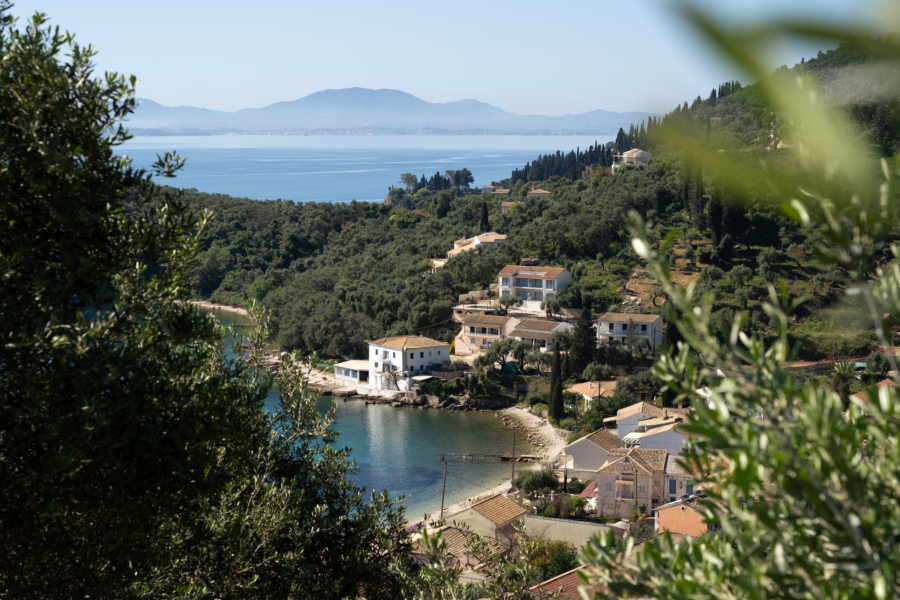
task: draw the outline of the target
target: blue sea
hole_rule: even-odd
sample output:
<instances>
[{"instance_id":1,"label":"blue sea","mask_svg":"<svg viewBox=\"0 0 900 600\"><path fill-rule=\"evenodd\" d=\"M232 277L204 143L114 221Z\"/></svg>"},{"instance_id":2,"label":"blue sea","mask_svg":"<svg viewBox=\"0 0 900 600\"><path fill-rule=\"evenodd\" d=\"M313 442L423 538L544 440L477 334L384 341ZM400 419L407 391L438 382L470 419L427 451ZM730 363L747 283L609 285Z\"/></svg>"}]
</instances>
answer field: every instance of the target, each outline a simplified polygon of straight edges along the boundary
<instances>
[{"instance_id":1,"label":"blue sea","mask_svg":"<svg viewBox=\"0 0 900 600\"><path fill-rule=\"evenodd\" d=\"M476 188L509 177L513 169L520 168L539 155L588 147L597 142L604 143L613 138L609 133L592 136L488 136L384 135L374 136L328 135L305 136L289 135L137 136L119 147L118 152L132 158L136 166L149 169L158 156L173 149L186 159L186 165L176 179L162 179L158 183L261 200L280 199L301 202L348 202L352 200L381 202L391 185L400 186L400 174L410 172L428 177L438 172L468 168L473 174Z\"/></svg>"}]
</instances>

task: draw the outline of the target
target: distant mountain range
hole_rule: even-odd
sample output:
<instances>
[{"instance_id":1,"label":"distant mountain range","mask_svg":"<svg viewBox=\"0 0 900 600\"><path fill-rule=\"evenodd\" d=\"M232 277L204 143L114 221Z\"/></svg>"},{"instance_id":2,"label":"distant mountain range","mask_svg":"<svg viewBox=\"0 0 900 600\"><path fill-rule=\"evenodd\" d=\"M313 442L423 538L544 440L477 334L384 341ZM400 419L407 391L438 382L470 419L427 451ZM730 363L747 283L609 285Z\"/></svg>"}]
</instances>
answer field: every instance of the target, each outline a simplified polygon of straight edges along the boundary
<instances>
[{"instance_id":1,"label":"distant mountain range","mask_svg":"<svg viewBox=\"0 0 900 600\"><path fill-rule=\"evenodd\" d=\"M429 103L403 91L384 89L347 88L320 91L294 101L280 102L265 107L226 112L186 106L168 107L144 98L128 121L128 128L133 134L152 135L196 135L233 133L322 134L473 134L588 135L615 134L620 127L627 129L630 124L636 125L652 114L641 112L615 112L600 110L565 116L516 115L477 100L463 100L445 103Z\"/></svg>"}]
</instances>

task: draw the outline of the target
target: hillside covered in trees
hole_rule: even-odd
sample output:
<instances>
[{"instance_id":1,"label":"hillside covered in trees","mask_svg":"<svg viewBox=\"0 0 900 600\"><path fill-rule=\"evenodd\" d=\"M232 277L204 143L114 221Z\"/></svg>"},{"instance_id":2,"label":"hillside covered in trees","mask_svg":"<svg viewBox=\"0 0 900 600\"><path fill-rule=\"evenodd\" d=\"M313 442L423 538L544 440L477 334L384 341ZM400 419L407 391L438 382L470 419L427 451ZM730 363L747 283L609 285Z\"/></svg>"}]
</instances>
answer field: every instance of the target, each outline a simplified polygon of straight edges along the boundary
<instances>
[{"instance_id":1,"label":"hillside covered in trees","mask_svg":"<svg viewBox=\"0 0 900 600\"><path fill-rule=\"evenodd\" d=\"M824 271L812 265L817 237L781 215L772 189L749 181L739 189L719 184L714 165L674 149L667 141L677 135L702 136L725 155L768 163L773 169L789 171L795 159L790 116L768 109L757 86L728 82L665 115L622 131L611 145L539 157L500 183L513 189L511 196L489 196L468 190L468 178L437 174L394 189L385 204L297 204L279 201L263 202L199 193L188 193L189 204L215 212L196 271L197 296L239 305L253 297L273 309L277 338L284 348L346 357L363 351L363 340L391 334L416 333L449 340L457 330L449 316L461 293L489 286L502 266L528 257L570 269L575 279L550 308L591 306L595 314L619 305L638 263L628 243L627 213L634 209L650 222L657 238L674 235L674 263L694 277L699 270L699 284L717 292L716 317L724 331L736 311L747 310L752 327L765 333L767 319L758 305L768 283L783 281L790 296L811 298L792 327L803 357L868 353L875 338L856 328L851 314L837 302L845 275L836 267ZM808 76L833 96L846 115L859 122L873 155L888 155L897 150L900 115L895 97L885 97L863 67L878 58L878 39L866 47L845 45L777 73L784 76ZM508 243L491 253L462 253L432 274L429 259L443 257L457 239L483 233L482 213L487 209L489 229L508 235ZM615 153L634 146L650 150L654 157L646 168L623 168L612 174L609 166ZM526 192L537 185L552 192L546 198L526 198ZM665 297L652 297L653 310L664 311ZM501 202L516 202L505 212Z\"/></svg>"}]
</instances>

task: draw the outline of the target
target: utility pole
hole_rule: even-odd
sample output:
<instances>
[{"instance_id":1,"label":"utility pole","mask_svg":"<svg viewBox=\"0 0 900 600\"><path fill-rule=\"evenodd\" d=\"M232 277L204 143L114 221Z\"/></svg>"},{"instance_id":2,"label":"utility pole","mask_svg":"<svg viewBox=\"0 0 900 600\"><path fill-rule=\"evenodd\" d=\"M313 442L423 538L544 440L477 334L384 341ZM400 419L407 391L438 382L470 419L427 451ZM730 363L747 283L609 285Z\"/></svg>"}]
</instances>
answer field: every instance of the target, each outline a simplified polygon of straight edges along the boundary
<instances>
[{"instance_id":1,"label":"utility pole","mask_svg":"<svg viewBox=\"0 0 900 600\"><path fill-rule=\"evenodd\" d=\"M442 460L443 464L443 481L442 486L441 505L439 521L443 519L444 507L446 480L448 463Z\"/></svg>"},{"instance_id":2,"label":"utility pole","mask_svg":"<svg viewBox=\"0 0 900 600\"><path fill-rule=\"evenodd\" d=\"M511 471L511 480L510 484L514 486L515 476L515 472L516 450L516 430L513 430L512 458L511 463L512 464Z\"/></svg>"}]
</instances>

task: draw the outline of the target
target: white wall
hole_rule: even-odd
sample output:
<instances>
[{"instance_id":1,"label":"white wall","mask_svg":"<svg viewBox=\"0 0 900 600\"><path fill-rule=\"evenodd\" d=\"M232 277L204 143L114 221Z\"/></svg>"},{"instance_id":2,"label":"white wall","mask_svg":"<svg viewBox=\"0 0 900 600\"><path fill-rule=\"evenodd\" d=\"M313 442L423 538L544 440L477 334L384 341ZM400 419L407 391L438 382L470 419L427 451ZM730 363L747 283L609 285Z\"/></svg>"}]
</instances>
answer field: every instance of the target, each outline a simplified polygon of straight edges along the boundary
<instances>
[{"instance_id":1,"label":"white wall","mask_svg":"<svg viewBox=\"0 0 900 600\"><path fill-rule=\"evenodd\" d=\"M408 389L409 382L404 382L402 374L408 371L411 376L425 374L429 366L449 362L449 347L444 345L428 348L405 349L405 350L369 344L369 372L370 381L375 387L383 389L395 389L393 376L389 373L384 371L383 365L387 364L389 370L392 368L397 371L396 376L401 389Z\"/></svg>"},{"instance_id":2,"label":"white wall","mask_svg":"<svg viewBox=\"0 0 900 600\"><path fill-rule=\"evenodd\" d=\"M593 479L596 474L597 469L605 462L608 455L608 451L585 438L583 438L571 444L565 449L567 462L572 464L568 467L570 477L576 476L580 478L584 478L585 472L589 472L591 475L590 479ZM580 474L573 474L577 470Z\"/></svg>"},{"instance_id":3,"label":"white wall","mask_svg":"<svg viewBox=\"0 0 900 600\"><path fill-rule=\"evenodd\" d=\"M681 454L686 445L687 437L673 429L650 436L643 436L638 443L641 448L650 449L662 449L666 450L671 454Z\"/></svg>"}]
</instances>

